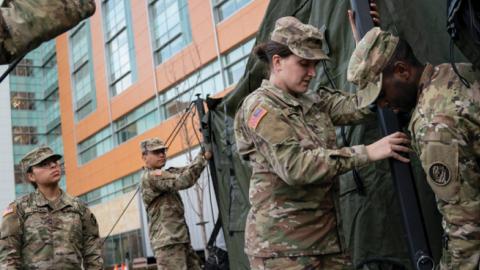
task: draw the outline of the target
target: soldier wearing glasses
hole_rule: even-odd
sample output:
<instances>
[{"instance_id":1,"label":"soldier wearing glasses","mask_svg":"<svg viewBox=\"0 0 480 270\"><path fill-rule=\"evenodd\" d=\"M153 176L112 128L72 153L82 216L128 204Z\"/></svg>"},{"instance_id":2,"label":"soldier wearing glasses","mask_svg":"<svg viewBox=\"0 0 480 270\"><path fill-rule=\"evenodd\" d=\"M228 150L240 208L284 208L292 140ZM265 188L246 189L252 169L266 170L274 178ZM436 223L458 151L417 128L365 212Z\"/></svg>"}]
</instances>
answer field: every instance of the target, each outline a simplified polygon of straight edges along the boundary
<instances>
[{"instance_id":1,"label":"soldier wearing glasses","mask_svg":"<svg viewBox=\"0 0 480 270\"><path fill-rule=\"evenodd\" d=\"M16 200L4 211L0 234L0 269L83 269L103 269L103 263L101 255L101 244L98 232L98 225L94 216L89 210L86 205L76 198L69 195L60 189L59 184L62 174L59 160L63 157L53 152L51 148L43 146L34 149L23 157L20 163L28 181L35 187L35 191Z\"/></svg>"},{"instance_id":2,"label":"soldier wearing glasses","mask_svg":"<svg viewBox=\"0 0 480 270\"><path fill-rule=\"evenodd\" d=\"M211 159L211 152L200 152L192 162L187 166L179 168L173 167L162 170L166 162L166 152L167 148L164 143L158 138L152 138L141 142L142 159L145 163L145 168L141 179L142 195L148 216L150 241L156 257L158 269L169 270L192 270L201 269L201 263L199 258L191 246L187 225L184 216L184 206L178 191L189 188L196 183L207 163L207 159Z\"/></svg>"}]
</instances>

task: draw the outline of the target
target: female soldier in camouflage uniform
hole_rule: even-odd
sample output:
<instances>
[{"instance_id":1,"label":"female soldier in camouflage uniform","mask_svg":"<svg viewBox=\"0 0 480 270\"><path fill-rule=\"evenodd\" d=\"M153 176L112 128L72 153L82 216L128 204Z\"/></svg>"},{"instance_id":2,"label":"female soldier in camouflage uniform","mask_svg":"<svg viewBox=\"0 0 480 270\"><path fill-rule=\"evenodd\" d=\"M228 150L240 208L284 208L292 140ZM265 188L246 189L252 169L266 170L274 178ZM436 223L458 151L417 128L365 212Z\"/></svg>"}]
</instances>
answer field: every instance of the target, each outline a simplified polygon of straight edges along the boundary
<instances>
[{"instance_id":1,"label":"female soldier in camouflage uniform","mask_svg":"<svg viewBox=\"0 0 480 270\"><path fill-rule=\"evenodd\" d=\"M61 177L61 170L59 160L62 156L54 153L49 147L38 147L25 155L21 161L22 166L28 179L36 187L35 191L16 200L4 211L0 235L0 269L24 269L47 270L57 269L61 270L76 269L86 269L91 270L103 268L103 261L101 255L101 243L98 232L98 227L95 217L81 201L67 194L59 188L58 183Z\"/></svg>"},{"instance_id":2,"label":"female soldier in camouflage uniform","mask_svg":"<svg viewBox=\"0 0 480 270\"><path fill-rule=\"evenodd\" d=\"M256 55L270 66L270 80L264 80L259 88L245 99L235 118L235 133L239 154L251 164L253 170L250 186L250 198L251 206L246 225L246 250L252 269L349 269L351 264L341 245L340 234L335 207L337 200L335 191L337 187L336 176L371 161L392 157L405 162L409 161L394 151L409 152L408 148L400 145L409 141L403 133L396 133L368 146L361 145L337 149L334 125L354 124L371 116L371 111L365 107L374 101L362 90L356 95L349 95L336 90L324 88L306 93L310 81L315 75L318 61L328 58L321 49L322 34L317 28L304 24L292 17L283 17L277 21L270 41L255 48Z\"/></svg>"}]
</instances>

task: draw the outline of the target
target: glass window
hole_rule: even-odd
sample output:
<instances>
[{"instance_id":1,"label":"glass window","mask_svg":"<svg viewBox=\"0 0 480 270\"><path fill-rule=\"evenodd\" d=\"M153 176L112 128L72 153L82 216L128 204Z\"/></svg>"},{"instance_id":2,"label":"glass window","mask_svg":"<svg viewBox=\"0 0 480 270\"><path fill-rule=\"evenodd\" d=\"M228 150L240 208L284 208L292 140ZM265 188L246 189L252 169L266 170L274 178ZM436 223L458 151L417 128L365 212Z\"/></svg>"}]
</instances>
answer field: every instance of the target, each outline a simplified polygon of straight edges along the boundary
<instances>
[{"instance_id":1,"label":"glass window","mask_svg":"<svg viewBox=\"0 0 480 270\"><path fill-rule=\"evenodd\" d=\"M15 184L15 190L17 198L30 193L36 190L34 188L30 183L21 182ZM22 174L23 176L23 173Z\"/></svg>"},{"instance_id":2,"label":"glass window","mask_svg":"<svg viewBox=\"0 0 480 270\"><path fill-rule=\"evenodd\" d=\"M82 23L73 31L70 37L71 43L71 52L73 68L75 70L77 69L89 60L89 43L87 37L87 27L88 27L86 23Z\"/></svg>"},{"instance_id":3,"label":"glass window","mask_svg":"<svg viewBox=\"0 0 480 270\"><path fill-rule=\"evenodd\" d=\"M135 189L140 180L141 175L142 171L139 171L123 177L101 187L91 191L85 194L80 196L80 200L81 199L90 206L110 200L118 196L129 192Z\"/></svg>"},{"instance_id":4,"label":"glass window","mask_svg":"<svg viewBox=\"0 0 480 270\"><path fill-rule=\"evenodd\" d=\"M133 82L132 72L133 68L133 43L131 39L127 13L126 2L125 0L106 0L103 5L104 15L104 21L106 32L106 44L108 60L109 81L112 95L114 96L119 94L128 88Z\"/></svg>"},{"instance_id":5,"label":"glass window","mask_svg":"<svg viewBox=\"0 0 480 270\"><path fill-rule=\"evenodd\" d=\"M16 92L12 91L11 94L11 108L14 110L35 110L36 108L35 97L35 93L31 92Z\"/></svg>"},{"instance_id":6,"label":"glass window","mask_svg":"<svg viewBox=\"0 0 480 270\"><path fill-rule=\"evenodd\" d=\"M204 96L208 94L214 94L224 90L220 72L219 73L218 62L216 61L207 65L202 68L174 86L166 90L159 96L161 121L162 121L180 112L183 112L193 100L195 98L195 94L200 94Z\"/></svg>"},{"instance_id":7,"label":"glass window","mask_svg":"<svg viewBox=\"0 0 480 270\"><path fill-rule=\"evenodd\" d=\"M53 123L53 122L57 122L60 123L60 112L59 97L59 93L57 89L56 91L52 92L45 100L46 108L46 112L47 126Z\"/></svg>"},{"instance_id":8,"label":"glass window","mask_svg":"<svg viewBox=\"0 0 480 270\"><path fill-rule=\"evenodd\" d=\"M142 234L140 230L132 231L110 236L106 241L102 251L105 264L106 268L110 268L115 265L119 265L123 263L127 258L132 261L136 258L145 257L142 242Z\"/></svg>"},{"instance_id":9,"label":"glass window","mask_svg":"<svg viewBox=\"0 0 480 270\"><path fill-rule=\"evenodd\" d=\"M252 0L215 0L214 8L217 22L223 21L225 19L235 13L235 12L243 7L248 4Z\"/></svg>"},{"instance_id":10,"label":"glass window","mask_svg":"<svg viewBox=\"0 0 480 270\"><path fill-rule=\"evenodd\" d=\"M191 32L189 20L187 0L157 0L150 3L150 15L153 28L153 45L156 64L160 64L184 48L191 40Z\"/></svg>"},{"instance_id":11,"label":"glass window","mask_svg":"<svg viewBox=\"0 0 480 270\"><path fill-rule=\"evenodd\" d=\"M231 85L238 82L244 73L248 58L255 42L255 39L251 39L227 53L222 57L226 74L226 77L229 85Z\"/></svg>"},{"instance_id":12,"label":"glass window","mask_svg":"<svg viewBox=\"0 0 480 270\"><path fill-rule=\"evenodd\" d=\"M76 105L79 106L82 102L83 104L82 99L89 98L90 98L90 95L89 95L92 91L90 72L88 65L84 65L76 71L73 75L75 87L74 88L74 93Z\"/></svg>"},{"instance_id":13,"label":"glass window","mask_svg":"<svg viewBox=\"0 0 480 270\"><path fill-rule=\"evenodd\" d=\"M115 121L114 123L117 140L119 144L124 142L135 136L139 135L152 128L158 124L158 115L155 102L155 99L151 99L133 111Z\"/></svg>"},{"instance_id":14,"label":"glass window","mask_svg":"<svg viewBox=\"0 0 480 270\"><path fill-rule=\"evenodd\" d=\"M63 146L62 139L61 134L62 136L61 129L61 125L58 125L58 126L51 130L46 134L47 136L47 145L48 145L57 153L63 153Z\"/></svg>"},{"instance_id":15,"label":"glass window","mask_svg":"<svg viewBox=\"0 0 480 270\"><path fill-rule=\"evenodd\" d=\"M19 145L34 145L38 143L38 140L37 127L31 126L13 126L12 128L13 142L14 144Z\"/></svg>"},{"instance_id":16,"label":"glass window","mask_svg":"<svg viewBox=\"0 0 480 270\"><path fill-rule=\"evenodd\" d=\"M113 142L111 134L111 130L110 127L107 127L102 130L94 135L85 140L77 145L79 156L79 160L80 164L84 164L91 160L108 152L113 149Z\"/></svg>"},{"instance_id":17,"label":"glass window","mask_svg":"<svg viewBox=\"0 0 480 270\"><path fill-rule=\"evenodd\" d=\"M75 116L77 121L81 120L95 110L95 86L93 76L93 71L90 54L91 46L89 36L89 25L88 21L85 21L71 31L70 37L71 51L72 73L75 107Z\"/></svg>"},{"instance_id":18,"label":"glass window","mask_svg":"<svg viewBox=\"0 0 480 270\"><path fill-rule=\"evenodd\" d=\"M45 79L46 84L45 85L46 89L44 90L49 91L59 88L58 87L58 72L57 67L56 54L54 53L47 61L43 66L43 75Z\"/></svg>"},{"instance_id":19,"label":"glass window","mask_svg":"<svg viewBox=\"0 0 480 270\"><path fill-rule=\"evenodd\" d=\"M76 111L77 119L82 119L89 115L91 112L95 110L95 107L93 102L89 102L87 103Z\"/></svg>"},{"instance_id":20,"label":"glass window","mask_svg":"<svg viewBox=\"0 0 480 270\"><path fill-rule=\"evenodd\" d=\"M24 77L29 77L33 76L33 60L31 59L22 59L18 64L15 69L11 72L11 75L15 76Z\"/></svg>"}]
</instances>

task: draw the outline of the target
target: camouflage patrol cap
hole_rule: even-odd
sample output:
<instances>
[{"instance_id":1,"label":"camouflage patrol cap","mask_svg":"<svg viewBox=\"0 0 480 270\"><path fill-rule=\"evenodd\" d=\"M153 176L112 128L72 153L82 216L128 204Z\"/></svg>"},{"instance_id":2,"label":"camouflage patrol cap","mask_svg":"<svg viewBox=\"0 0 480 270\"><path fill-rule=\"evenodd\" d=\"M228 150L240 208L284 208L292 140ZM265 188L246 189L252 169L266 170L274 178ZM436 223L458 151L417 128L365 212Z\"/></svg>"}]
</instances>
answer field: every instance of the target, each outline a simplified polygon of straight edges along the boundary
<instances>
[{"instance_id":1,"label":"camouflage patrol cap","mask_svg":"<svg viewBox=\"0 0 480 270\"><path fill-rule=\"evenodd\" d=\"M25 156L21 159L20 164L22 168L25 173L33 166L37 165L48 158L55 157L57 160L62 158L62 155L56 154L50 147L46 146L41 146L36 148L24 155Z\"/></svg>"},{"instance_id":2,"label":"camouflage patrol cap","mask_svg":"<svg viewBox=\"0 0 480 270\"><path fill-rule=\"evenodd\" d=\"M356 96L357 96L358 107L360 108L364 108L375 102L379 95L381 91L382 85L382 74L380 74L376 80L377 81L371 82L366 82L358 88Z\"/></svg>"},{"instance_id":3,"label":"camouflage patrol cap","mask_svg":"<svg viewBox=\"0 0 480 270\"><path fill-rule=\"evenodd\" d=\"M149 151L153 151L161 149L167 149L164 142L157 137L153 137L155 138L150 138L145 140L140 143L140 146L142 153Z\"/></svg>"},{"instance_id":4,"label":"camouflage patrol cap","mask_svg":"<svg viewBox=\"0 0 480 270\"><path fill-rule=\"evenodd\" d=\"M365 34L365 35L357 45L350 59L347 71L347 80L359 86L360 89L357 93L360 99L360 107L364 107L375 101L379 94L380 94L382 82L381 73L390 60L396 48L399 41L399 38L386 31L382 31L379 27L375 27Z\"/></svg>"},{"instance_id":5,"label":"camouflage patrol cap","mask_svg":"<svg viewBox=\"0 0 480 270\"><path fill-rule=\"evenodd\" d=\"M271 40L287 46L294 54L305 59L320 60L328 59L328 57L322 49L322 45L323 35L319 29L311 25L304 24L295 17L287 16L278 19L275 24L275 27L271 35Z\"/></svg>"}]
</instances>

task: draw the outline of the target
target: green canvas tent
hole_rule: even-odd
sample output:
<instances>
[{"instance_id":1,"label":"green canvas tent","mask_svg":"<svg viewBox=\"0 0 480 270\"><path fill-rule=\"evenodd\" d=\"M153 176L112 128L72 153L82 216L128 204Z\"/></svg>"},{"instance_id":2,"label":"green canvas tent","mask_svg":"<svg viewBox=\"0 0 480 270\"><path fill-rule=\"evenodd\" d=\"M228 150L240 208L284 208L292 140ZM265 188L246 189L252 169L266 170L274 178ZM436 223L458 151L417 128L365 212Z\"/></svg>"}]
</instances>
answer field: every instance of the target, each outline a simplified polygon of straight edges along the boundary
<instances>
[{"instance_id":1,"label":"green canvas tent","mask_svg":"<svg viewBox=\"0 0 480 270\"><path fill-rule=\"evenodd\" d=\"M359 170L365 190L365 195L359 194L351 172L340 177L340 208L346 245L351 252L355 266L364 269L411 269L398 200L393 185L388 162L379 162ZM257 88L266 76L266 67L251 55L248 62L244 76L231 93L221 99L208 100L209 111L208 118L212 139L217 179L216 188L217 198L229 255L231 269L249 269L248 260L244 252L244 232L246 216L249 209L248 194L250 168L236 154L233 126L233 117L239 105L246 96ZM349 0L291 0L285 1L271 0L256 38L257 43L267 40L276 20L284 16L295 16L304 22L309 23L325 30L326 43L324 47L331 60L326 65L337 88L347 91L355 91L354 87L346 81L346 71L349 58L355 46L346 14L350 6ZM449 38L446 28L446 13L447 5L446 1L426 0L411 1L403 0L378 0L377 4L380 12L382 29L387 29L404 38L411 44L416 55L422 61L437 64L449 61ZM440 225L441 218L436 208L434 195L426 182L418 161L413 159L412 164L429 242L436 261L440 258L442 231ZM371 143L380 137L378 123L373 122L365 125L346 127L346 140L350 145ZM329 86L323 67L319 64L318 75L312 87L324 85ZM456 51L456 61L465 60L460 52ZM345 143L338 135L339 146Z\"/></svg>"}]
</instances>

